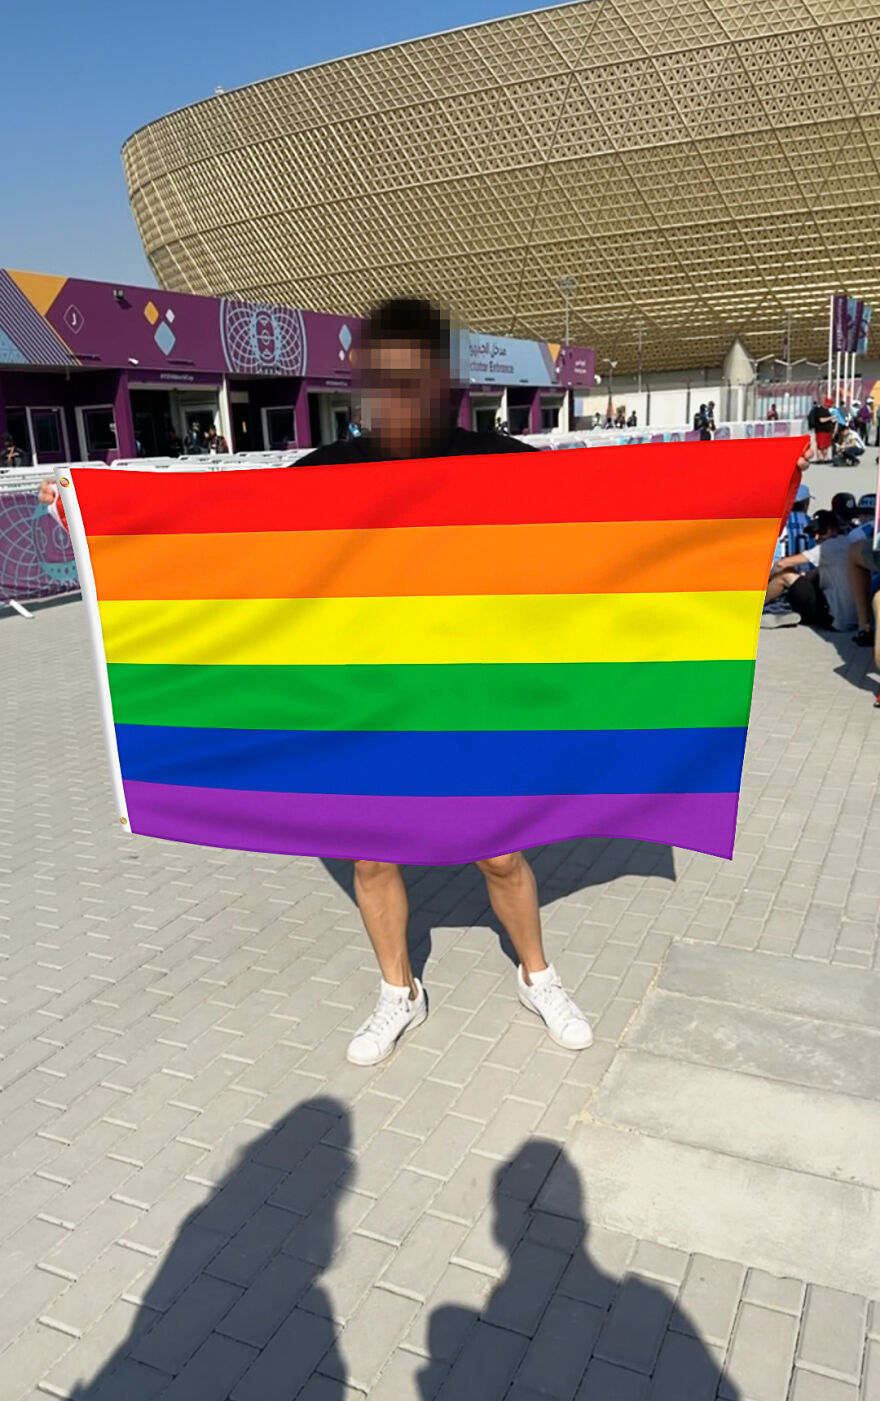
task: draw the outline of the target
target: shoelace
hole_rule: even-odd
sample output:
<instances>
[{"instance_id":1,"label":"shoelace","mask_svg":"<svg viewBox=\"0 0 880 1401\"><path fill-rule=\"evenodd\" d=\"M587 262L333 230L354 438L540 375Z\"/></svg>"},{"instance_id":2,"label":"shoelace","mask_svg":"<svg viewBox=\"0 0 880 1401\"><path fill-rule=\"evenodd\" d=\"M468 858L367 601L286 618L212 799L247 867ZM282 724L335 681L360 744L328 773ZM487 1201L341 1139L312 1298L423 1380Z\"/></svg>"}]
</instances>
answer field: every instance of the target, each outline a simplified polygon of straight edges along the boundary
<instances>
[{"instance_id":1,"label":"shoelace","mask_svg":"<svg viewBox=\"0 0 880 1401\"><path fill-rule=\"evenodd\" d=\"M381 1034L391 1024L400 1008L400 999L382 993L376 1007L361 1029L358 1034Z\"/></svg>"},{"instance_id":2,"label":"shoelace","mask_svg":"<svg viewBox=\"0 0 880 1401\"><path fill-rule=\"evenodd\" d=\"M566 1016L570 1019L582 1020L581 1014L558 980L544 987L536 987L532 985L532 993L536 1001L543 1003L549 1015L556 1014L560 1017Z\"/></svg>"}]
</instances>

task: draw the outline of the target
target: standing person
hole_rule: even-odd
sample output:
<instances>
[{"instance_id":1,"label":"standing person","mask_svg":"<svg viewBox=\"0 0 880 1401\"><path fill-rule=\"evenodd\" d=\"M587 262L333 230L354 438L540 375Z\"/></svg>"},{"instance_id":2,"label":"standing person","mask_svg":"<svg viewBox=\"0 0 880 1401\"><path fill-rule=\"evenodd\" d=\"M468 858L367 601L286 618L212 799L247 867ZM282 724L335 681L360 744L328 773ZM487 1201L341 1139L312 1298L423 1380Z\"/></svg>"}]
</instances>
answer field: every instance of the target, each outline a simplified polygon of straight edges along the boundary
<instances>
[{"instance_id":1,"label":"standing person","mask_svg":"<svg viewBox=\"0 0 880 1401\"><path fill-rule=\"evenodd\" d=\"M168 434L168 455L172 458L176 458L180 457L183 451L183 444L177 431L172 427Z\"/></svg>"},{"instance_id":2,"label":"standing person","mask_svg":"<svg viewBox=\"0 0 880 1401\"><path fill-rule=\"evenodd\" d=\"M327 464L361 464L366 472L370 463L400 461L401 489L405 488L408 460L534 450L527 445L493 432L471 432L455 426L450 371L450 326L447 317L426 301L404 298L385 301L371 312L364 327L362 346L365 397L369 404L369 431L359 438L321 446L298 461L297 468ZM411 967L407 941L408 894L396 863L357 859L354 863L355 897L380 969L380 987L377 1005L350 1042L346 1058L355 1065L370 1066L386 1059L403 1033L423 1022L428 1012L424 988ZM490 903L518 954L517 991L520 1001L543 1020L552 1039L567 1050L583 1050L593 1042L590 1024L565 991L557 973L544 956L536 879L523 853L513 852L476 862L485 878Z\"/></svg>"},{"instance_id":3,"label":"standing person","mask_svg":"<svg viewBox=\"0 0 880 1401\"><path fill-rule=\"evenodd\" d=\"M228 446L224 437L218 433L216 427L212 424L207 431L205 442L205 446L209 454L214 455L228 453Z\"/></svg>"},{"instance_id":4,"label":"standing person","mask_svg":"<svg viewBox=\"0 0 880 1401\"><path fill-rule=\"evenodd\" d=\"M12 434L8 433L3 434L2 447L2 452L0 452L0 468L5 469L16 468L27 465L25 452L15 444Z\"/></svg>"},{"instance_id":5,"label":"standing person","mask_svg":"<svg viewBox=\"0 0 880 1401\"><path fill-rule=\"evenodd\" d=\"M779 417L777 407L775 403L771 403L767 416L767 420L773 422L778 421Z\"/></svg>"},{"instance_id":6,"label":"standing person","mask_svg":"<svg viewBox=\"0 0 880 1401\"><path fill-rule=\"evenodd\" d=\"M862 439L863 443L867 446L870 427L873 420L873 397L868 397L865 402L860 406L857 416L857 430Z\"/></svg>"},{"instance_id":7,"label":"standing person","mask_svg":"<svg viewBox=\"0 0 880 1401\"><path fill-rule=\"evenodd\" d=\"M638 426L637 412L634 409L630 414L626 421L626 426L634 428Z\"/></svg>"},{"instance_id":8,"label":"standing person","mask_svg":"<svg viewBox=\"0 0 880 1401\"><path fill-rule=\"evenodd\" d=\"M191 424L184 439L184 452L187 454L201 454L204 450L204 441L199 421L194 420Z\"/></svg>"},{"instance_id":9,"label":"standing person","mask_svg":"<svg viewBox=\"0 0 880 1401\"><path fill-rule=\"evenodd\" d=\"M811 411L817 459L821 461L829 461L835 429L835 420L832 407L833 401L830 397L826 397L822 404L815 404L815 414Z\"/></svg>"},{"instance_id":10,"label":"standing person","mask_svg":"<svg viewBox=\"0 0 880 1401\"><path fill-rule=\"evenodd\" d=\"M716 431L715 408L714 401L709 401L706 411L706 414L710 437L714 436Z\"/></svg>"},{"instance_id":11,"label":"standing person","mask_svg":"<svg viewBox=\"0 0 880 1401\"><path fill-rule=\"evenodd\" d=\"M693 419L693 430L699 434L700 441L707 441L711 440L711 434L708 415L708 406L705 404L701 404Z\"/></svg>"}]
</instances>

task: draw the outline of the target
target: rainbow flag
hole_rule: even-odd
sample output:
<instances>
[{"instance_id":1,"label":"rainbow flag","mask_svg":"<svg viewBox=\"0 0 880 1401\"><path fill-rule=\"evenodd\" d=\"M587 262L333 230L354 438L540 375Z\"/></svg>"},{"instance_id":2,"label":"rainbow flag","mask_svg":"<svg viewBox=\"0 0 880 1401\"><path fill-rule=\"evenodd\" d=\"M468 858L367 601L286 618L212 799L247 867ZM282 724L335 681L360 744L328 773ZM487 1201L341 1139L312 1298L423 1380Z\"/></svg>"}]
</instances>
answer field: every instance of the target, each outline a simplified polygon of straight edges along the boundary
<instances>
[{"instance_id":1,"label":"rainbow flag","mask_svg":"<svg viewBox=\"0 0 880 1401\"><path fill-rule=\"evenodd\" d=\"M461 862L553 841L592 836L644 839L731 857L762 603L779 527L794 488L802 438L751 443L675 444L343 466L198 472L59 469L96 656L119 818L133 833L245 850L437 864Z\"/></svg>"}]
</instances>

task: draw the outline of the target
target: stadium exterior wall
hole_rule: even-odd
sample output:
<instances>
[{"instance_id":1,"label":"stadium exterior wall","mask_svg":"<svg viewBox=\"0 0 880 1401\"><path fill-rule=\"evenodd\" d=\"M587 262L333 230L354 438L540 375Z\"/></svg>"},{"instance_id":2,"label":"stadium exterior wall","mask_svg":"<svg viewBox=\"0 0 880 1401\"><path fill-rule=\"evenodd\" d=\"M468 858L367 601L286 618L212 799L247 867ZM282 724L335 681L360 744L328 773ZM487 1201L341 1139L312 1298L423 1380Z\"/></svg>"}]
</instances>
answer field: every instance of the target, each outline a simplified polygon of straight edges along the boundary
<instances>
[{"instance_id":1,"label":"stadium exterior wall","mask_svg":"<svg viewBox=\"0 0 880 1401\"><path fill-rule=\"evenodd\" d=\"M306 306L351 315L389 292L415 291L447 301L467 323L494 334L562 341L568 304L571 337L628 371L719 365L737 336L754 356L822 361L829 294L842 289L876 302L880 297L875 231L880 213L880 92L871 58L880 42L879 0L583 0L335 60L218 95L154 121L128 139L122 157L134 215L157 279L166 288ZM564 277L577 280L569 294L559 290Z\"/></svg>"}]
</instances>

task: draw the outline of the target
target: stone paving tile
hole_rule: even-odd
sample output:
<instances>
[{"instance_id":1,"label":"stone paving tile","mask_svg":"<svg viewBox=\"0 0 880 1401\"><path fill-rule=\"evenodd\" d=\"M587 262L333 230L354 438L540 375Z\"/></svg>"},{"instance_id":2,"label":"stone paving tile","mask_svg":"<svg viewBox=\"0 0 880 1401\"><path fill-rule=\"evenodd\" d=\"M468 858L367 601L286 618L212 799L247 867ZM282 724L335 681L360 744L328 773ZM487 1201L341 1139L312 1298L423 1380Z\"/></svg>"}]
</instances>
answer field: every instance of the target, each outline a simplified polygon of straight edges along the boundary
<instances>
[{"instance_id":1,"label":"stone paving tile","mask_svg":"<svg viewBox=\"0 0 880 1401\"><path fill-rule=\"evenodd\" d=\"M32 741L0 756L0 1227L5 1234L0 1336L3 1401L74 1392L85 1401L151 1401L156 1396L240 1401L465 1398L692 1401L719 1394L753 1401L880 1401L880 1310L855 1298L561 1218L532 1208L546 1166L583 1114L674 940L758 950L761 957L880 968L880 854L867 835L879 817L880 734L859 687L859 657L835 675L826 643L808 634L762 637L735 861L618 842L567 843L535 853L550 954L596 1027L597 1043L583 1056L560 1053L516 1001L512 967L499 946L480 877L471 869L407 872L433 1015L400 1053L370 1072L345 1064L345 1041L374 998L377 977L339 864L154 844L115 831L79 604L66 604L27 625L0 617L1 643L14 661L0 679L8 726L24 726ZM827 755L827 774L803 789L803 762ZM547 1146L520 1153L530 1134Z\"/></svg>"},{"instance_id":2,"label":"stone paving tile","mask_svg":"<svg viewBox=\"0 0 880 1401\"><path fill-rule=\"evenodd\" d=\"M791 1316L750 1303L743 1303L735 1326L732 1344L727 1360L729 1374L722 1384L720 1396L736 1401L738 1387L750 1401L786 1401L788 1393L798 1329L797 1320Z\"/></svg>"},{"instance_id":3,"label":"stone paving tile","mask_svg":"<svg viewBox=\"0 0 880 1401\"><path fill-rule=\"evenodd\" d=\"M797 1348L797 1362L805 1367L826 1372L843 1380L858 1382L861 1376L866 1326L866 1300L838 1291L811 1285L807 1292L806 1305Z\"/></svg>"}]
</instances>

